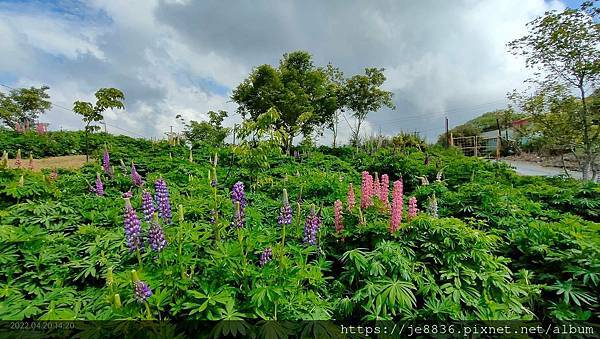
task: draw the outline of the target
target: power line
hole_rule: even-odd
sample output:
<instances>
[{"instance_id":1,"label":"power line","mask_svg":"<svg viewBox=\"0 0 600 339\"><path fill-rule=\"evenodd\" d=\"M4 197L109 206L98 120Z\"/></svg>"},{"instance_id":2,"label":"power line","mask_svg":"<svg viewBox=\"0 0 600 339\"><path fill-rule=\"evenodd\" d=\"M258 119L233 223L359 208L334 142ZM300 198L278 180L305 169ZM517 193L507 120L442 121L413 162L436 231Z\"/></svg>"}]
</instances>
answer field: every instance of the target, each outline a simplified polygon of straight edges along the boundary
<instances>
[{"instance_id":1,"label":"power line","mask_svg":"<svg viewBox=\"0 0 600 339\"><path fill-rule=\"evenodd\" d=\"M139 133L133 131L127 130L118 126L117 126L104 122L105 125L115 128L119 130L133 134L143 138L145 138L145 136ZM74 110L55 103L51 102L52 106L60 108L77 114ZM0 83L0 86L13 90L17 90L17 89L7 85Z\"/></svg>"}]
</instances>

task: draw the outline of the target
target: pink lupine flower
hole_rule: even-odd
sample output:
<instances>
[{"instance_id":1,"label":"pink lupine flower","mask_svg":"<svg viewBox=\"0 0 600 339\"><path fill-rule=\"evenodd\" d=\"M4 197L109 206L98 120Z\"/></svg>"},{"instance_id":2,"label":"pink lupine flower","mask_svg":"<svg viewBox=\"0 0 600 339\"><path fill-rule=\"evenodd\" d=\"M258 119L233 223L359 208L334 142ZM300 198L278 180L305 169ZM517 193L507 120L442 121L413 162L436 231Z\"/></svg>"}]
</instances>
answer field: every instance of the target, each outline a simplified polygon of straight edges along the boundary
<instances>
[{"instance_id":1,"label":"pink lupine flower","mask_svg":"<svg viewBox=\"0 0 600 339\"><path fill-rule=\"evenodd\" d=\"M388 198L389 194L389 177L386 173L381 176L381 180L379 194L379 198L383 203L386 207L389 207L389 202Z\"/></svg>"},{"instance_id":2,"label":"pink lupine flower","mask_svg":"<svg viewBox=\"0 0 600 339\"><path fill-rule=\"evenodd\" d=\"M379 177L377 173L375 173L375 177L373 183L373 190L372 195L378 197L380 196L380 182Z\"/></svg>"},{"instance_id":3,"label":"pink lupine flower","mask_svg":"<svg viewBox=\"0 0 600 339\"><path fill-rule=\"evenodd\" d=\"M21 155L21 150L19 149L18 148L15 161L15 165L17 168L21 168L22 164Z\"/></svg>"},{"instance_id":4,"label":"pink lupine flower","mask_svg":"<svg viewBox=\"0 0 600 339\"><path fill-rule=\"evenodd\" d=\"M34 168L34 163L32 154L30 152L28 167L31 170L35 169Z\"/></svg>"},{"instance_id":5,"label":"pink lupine flower","mask_svg":"<svg viewBox=\"0 0 600 339\"><path fill-rule=\"evenodd\" d=\"M334 206L334 221L336 229L336 233L337 231L338 233L342 231L344 227L343 222L342 212L343 208L342 203L339 199L335 201Z\"/></svg>"},{"instance_id":6,"label":"pink lupine flower","mask_svg":"<svg viewBox=\"0 0 600 339\"><path fill-rule=\"evenodd\" d=\"M15 127L14 128L16 132L22 132L22 129L19 123L17 123L19 122L15 123Z\"/></svg>"},{"instance_id":7,"label":"pink lupine flower","mask_svg":"<svg viewBox=\"0 0 600 339\"><path fill-rule=\"evenodd\" d=\"M372 199L373 191L373 178L367 171L363 171L362 174L361 197L361 208L365 208L372 205L373 203L371 197Z\"/></svg>"},{"instance_id":8,"label":"pink lupine flower","mask_svg":"<svg viewBox=\"0 0 600 339\"><path fill-rule=\"evenodd\" d=\"M348 211L350 211L354 208L355 204L355 194L352 183L350 183L348 190L347 197Z\"/></svg>"},{"instance_id":9,"label":"pink lupine flower","mask_svg":"<svg viewBox=\"0 0 600 339\"><path fill-rule=\"evenodd\" d=\"M414 196L410 198L408 202L408 219L410 220L417 216L418 211L417 204L417 200Z\"/></svg>"},{"instance_id":10,"label":"pink lupine flower","mask_svg":"<svg viewBox=\"0 0 600 339\"><path fill-rule=\"evenodd\" d=\"M403 208L403 199L402 192L403 188L401 180L398 180L393 183L392 201L391 212L390 225L389 229L392 234L398 230L402 220Z\"/></svg>"}]
</instances>

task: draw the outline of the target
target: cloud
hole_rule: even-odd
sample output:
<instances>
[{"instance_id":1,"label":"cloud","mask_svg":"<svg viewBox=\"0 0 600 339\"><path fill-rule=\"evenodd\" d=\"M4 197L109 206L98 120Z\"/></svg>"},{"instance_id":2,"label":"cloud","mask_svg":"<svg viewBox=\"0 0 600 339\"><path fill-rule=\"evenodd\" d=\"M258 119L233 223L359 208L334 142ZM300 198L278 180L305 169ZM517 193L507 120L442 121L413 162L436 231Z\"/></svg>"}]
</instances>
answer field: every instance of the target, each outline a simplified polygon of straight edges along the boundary
<instances>
[{"instance_id":1,"label":"cloud","mask_svg":"<svg viewBox=\"0 0 600 339\"><path fill-rule=\"evenodd\" d=\"M548 10L565 7L561 2L540 0L436 1L260 1L231 3L215 0L200 1L94 0L90 2L64 1L56 3L11 1L0 6L0 44L3 48L3 57L0 61L0 82L13 86L50 85L53 101L68 108L76 100L92 100L94 91L107 86L121 88L126 94L126 110L106 113L108 124L128 130L130 135L161 136L172 125L181 130L174 116L181 113L186 119L205 119L205 111L223 109L233 113L236 107L229 99L230 92L255 66L265 63L277 64L283 53L299 49L311 51L317 64L334 63L350 76L370 66L386 68L387 82L384 86L395 93L396 111L386 109L370 114L365 133L380 132L391 135L401 131L418 131L432 140L443 130L443 116L448 116L452 124L459 124L481 113L506 106L505 93L516 87L527 77L523 61L510 55L504 44L524 33L525 23ZM56 108L45 117L54 127L81 128L79 119L67 111ZM226 120L230 124L239 121L239 117L233 116ZM332 139L328 133L320 141L327 143Z\"/></svg>"}]
</instances>

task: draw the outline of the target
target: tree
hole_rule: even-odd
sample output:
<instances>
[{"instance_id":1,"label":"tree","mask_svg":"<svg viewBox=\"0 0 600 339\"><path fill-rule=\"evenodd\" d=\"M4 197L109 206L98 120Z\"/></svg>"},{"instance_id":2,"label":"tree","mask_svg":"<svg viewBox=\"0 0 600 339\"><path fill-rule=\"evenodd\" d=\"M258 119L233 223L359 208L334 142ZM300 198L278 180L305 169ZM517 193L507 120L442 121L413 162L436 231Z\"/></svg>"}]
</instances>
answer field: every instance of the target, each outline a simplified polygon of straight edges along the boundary
<instances>
[{"instance_id":1,"label":"tree","mask_svg":"<svg viewBox=\"0 0 600 339\"><path fill-rule=\"evenodd\" d=\"M378 110L384 106L394 109L396 108L392 101L393 93L380 89L386 79L383 73L384 69L370 68L365 68L365 75L355 75L346 81L344 92L344 102L347 108L353 112L352 115L356 118L356 123L354 127L350 126L353 134L352 139L353 144L358 145L360 138L360 129L369 112Z\"/></svg>"},{"instance_id":2,"label":"tree","mask_svg":"<svg viewBox=\"0 0 600 339\"><path fill-rule=\"evenodd\" d=\"M11 90L9 94L0 93L0 121L11 128L15 127L17 123L22 125L27 123L31 124L38 119L40 115L51 108L51 103L48 99L51 97L45 92L50 88L47 86L42 86L38 88L34 87L15 89Z\"/></svg>"},{"instance_id":3,"label":"tree","mask_svg":"<svg viewBox=\"0 0 600 339\"><path fill-rule=\"evenodd\" d=\"M512 54L525 56L527 67L537 70L536 78L530 80L541 88L540 92L548 93L560 85L568 91L577 91L579 104L577 115L569 115L572 124L579 127L575 131L581 131L581 143L574 149L578 156L584 179L590 179L594 157L595 145L598 141L600 130L590 115L590 108L585 98L596 88L600 79L600 25L596 22L599 12L592 1L587 1L578 9L567 9L561 12L551 11L527 24L529 30L528 34L507 44Z\"/></svg>"},{"instance_id":4,"label":"tree","mask_svg":"<svg viewBox=\"0 0 600 339\"><path fill-rule=\"evenodd\" d=\"M311 55L303 51L297 51L284 55L277 69L267 64L258 67L233 91L232 100L239 105L237 110L243 118L255 120L262 114L273 108L277 111L280 117L274 120L275 129L281 129L284 133L283 147L286 152L290 153L294 137L300 133L309 134L313 132L317 126L321 126L330 122L333 113L337 108L333 99L327 73L324 69L314 66Z\"/></svg>"},{"instance_id":5,"label":"tree","mask_svg":"<svg viewBox=\"0 0 600 339\"><path fill-rule=\"evenodd\" d=\"M89 161L88 138L88 134L100 128L99 126L91 125L94 122L98 122L104 120L103 112L109 109L124 109L124 93L115 88L101 88L95 93L96 101L95 106L88 102L78 101L74 102L74 106L73 110L78 114L83 116L83 120L85 124L86 156L86 161Z\"/></svg>"},{"instance_id":6,"label":"tree","mask_svg":"<svg viewBox=\"0 0 600 339\"><path fill-rule=\"evenodd\" d=\"M531 128L527 131L532 137L536 137L538 143L545 152L563 155L570 152L580 164L584 164L588 160L585 153L580 151L584 148L584 134L581 128L582 123L581 116L582 102L578 97L571 95L565 86L556 85L543 87L535 91L533 95L529 96L515 92L509 97L519 106L521 110L529 114L533 123ZM585 99L588 104L588 117L592 125L597 129L600 122L600 90L596 91ZM590 168L591 178L595 177L599 170L597 162L600 145L600 140L592 138Z\"/></svg>"},{"instance_id":7,"label":"tree","mask_svg":"<svg viewBox=\"0 0 600 339\"><path fill-rule=\"evenodd\" d=\"M187 124L184 132L185 138L194 145L203 142L215 146L222 145L226 137L229 135L230 129L222 126L223 119L228 116L227 112L222 110L217 112L213 111L208 111L209 121L203 121L199 122L192 120Z\"/></svg>"}]
</instances>

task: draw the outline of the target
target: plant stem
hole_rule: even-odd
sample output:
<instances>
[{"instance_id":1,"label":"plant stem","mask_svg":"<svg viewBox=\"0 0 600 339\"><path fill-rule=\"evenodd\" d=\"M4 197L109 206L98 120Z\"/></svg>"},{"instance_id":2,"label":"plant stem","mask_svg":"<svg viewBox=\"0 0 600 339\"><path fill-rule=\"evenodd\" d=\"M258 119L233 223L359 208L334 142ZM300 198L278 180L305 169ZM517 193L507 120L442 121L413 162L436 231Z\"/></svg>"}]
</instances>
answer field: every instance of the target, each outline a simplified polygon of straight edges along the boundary
<instances>
[{"instance_id":1,"label":"plant stem","mask_svg":"<svg viewBox=\"0 0 600 339\"><path fill-rule=\"evenodd\" d=\"M137 249L136 252L138 260L139 266L139 271L142 271L143 267L142 266L142 261L141 254L139 249Z\"/></svg>"}]
</instances>

